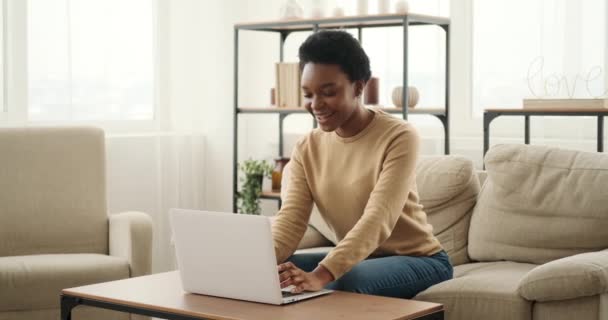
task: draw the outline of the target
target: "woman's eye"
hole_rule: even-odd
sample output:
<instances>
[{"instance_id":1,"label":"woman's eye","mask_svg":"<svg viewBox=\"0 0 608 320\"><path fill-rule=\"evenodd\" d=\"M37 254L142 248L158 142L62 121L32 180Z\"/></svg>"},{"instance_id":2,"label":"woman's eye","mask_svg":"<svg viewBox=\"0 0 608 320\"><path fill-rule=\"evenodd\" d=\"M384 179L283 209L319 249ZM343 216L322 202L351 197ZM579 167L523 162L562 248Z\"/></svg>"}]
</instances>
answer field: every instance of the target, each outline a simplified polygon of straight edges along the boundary
<instances>
[{"instance_id":1,"label":"woman's eye","mask_svg":"<svg viewBox=\"0 0 608 320\"><path fill-rule=\"evenodd\" d=\"M331 91L333 92L324 92L323 95L327 97L330 97L335 95L335 92Z\"/></svg>"}]
</instances>

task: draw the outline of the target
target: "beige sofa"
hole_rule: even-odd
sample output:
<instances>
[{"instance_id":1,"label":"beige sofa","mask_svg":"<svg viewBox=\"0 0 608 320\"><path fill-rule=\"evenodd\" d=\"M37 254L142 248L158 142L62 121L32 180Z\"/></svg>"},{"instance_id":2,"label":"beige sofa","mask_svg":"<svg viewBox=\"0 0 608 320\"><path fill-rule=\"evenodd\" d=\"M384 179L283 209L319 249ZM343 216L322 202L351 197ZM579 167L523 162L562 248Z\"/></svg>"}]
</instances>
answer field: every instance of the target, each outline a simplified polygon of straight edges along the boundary
<instances>
[{"instance_id":1,"label":"beige sofa","mask_svg":"<svg viewBox=\"0 0 608 320\"><path fill-rule=\"evenodd\" d=\"M104 133L100 129L88 128L0 128L0 320L35 319L59 319L60 291L65 288L149 274L151 269L152 224L149 216L139 212L127 212L108 216L106 209ZM129 319L128 314L100 310L81 306L74 309L72 319Z\"/></svg>"},{"instance_id":2,"label":"beige sofa","mask_svg":"<svg viewBox=\"0 0 608 320\"><path fill-rule=\"evenodd\" d=\"M421 200L437 235L455 266L454 279L435 285L420 293L415 299L445 304L447 320L491 319L496 320L535 320L608 319L608 155L564 150L539 146L511 145L498 145L489 151L485 159L487 171L476 174L470 160L456 156L441 156L422 159L417 168L417 183ZM330 228L324 224L317 212L313 212L311 225L300 245L300 251L327 251L336 240ZM480 190L480 178L486 182Z\"/></svg>"}]
</instances>

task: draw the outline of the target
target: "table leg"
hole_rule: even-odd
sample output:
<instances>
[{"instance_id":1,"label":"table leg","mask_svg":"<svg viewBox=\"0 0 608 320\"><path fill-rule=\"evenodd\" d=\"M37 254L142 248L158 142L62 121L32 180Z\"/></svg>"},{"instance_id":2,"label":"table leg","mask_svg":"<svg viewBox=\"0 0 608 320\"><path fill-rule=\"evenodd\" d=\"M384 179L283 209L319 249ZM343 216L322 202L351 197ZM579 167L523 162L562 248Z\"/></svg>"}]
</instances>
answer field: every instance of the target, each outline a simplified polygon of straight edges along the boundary
<instances>
[{"instance_id":1,"label":"table leg","mask_svg":"<svg viewBox=\"0 0 608 320\"><path fill-rule=\"evenodd\" d=\"M427 315L420 317L414 319L419 320L444 320L444 310L430 314L427 314Z\"/></svg>"},{"instance_id":2,"label":"table leg","mask_svg":"<svg viewBox=\"0 0 608 320\"><path fill-rule=\"evenodd\" d=\"M525 115L525 144L530 144L530 117L529 115Z\"/></svg>"},{"instance_id":3,"label":"table leg","mask_svg":"<svg viewBox=\"0 0 608 320\"><path fill-rule=\"evenodd\" d=\"M484 157L489 148L489 126L488 115L486 111L483 116L483 135L484 133L483 140L483 155Z\"/></svg>"},{"instance_id":4,"label":"table leg","mask_svg":"<svg viewBox=\"0 0 608 320\"><path fill-rule=\"evenodd\" d=\"M598 133L597 142L597 151L599 152L603 152L604 148L604 116L599 114L598 118L597 131L598 129L597 135Z\"/></svg>"},{"instance_id":5,"label":"table leg","mask_svg":"<svg viewBox=\"0 0 608 320\"><path fill-rule=\"evenodd\" d=\"M71 320L71 312L73 308L80 304L79 299L77 298L62 295L61 298L61 320Z\"/></svg>"}]
</instances>

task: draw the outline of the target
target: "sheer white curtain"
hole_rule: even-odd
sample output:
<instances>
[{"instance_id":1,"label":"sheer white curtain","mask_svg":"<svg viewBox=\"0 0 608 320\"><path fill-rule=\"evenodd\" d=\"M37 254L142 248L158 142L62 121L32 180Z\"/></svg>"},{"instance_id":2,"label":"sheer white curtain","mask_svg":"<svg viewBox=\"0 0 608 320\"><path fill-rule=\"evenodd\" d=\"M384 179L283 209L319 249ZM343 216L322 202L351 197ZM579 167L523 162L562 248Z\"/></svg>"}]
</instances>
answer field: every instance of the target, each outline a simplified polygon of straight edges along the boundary
<instances>
[{"instance_id":1,"label":"sheer white curtain","mask_svg":"<svg viewBox=\"0 0 608 320\"><path fill-rule=\"evenodd\" d=\"M154 92L155 88L154 55L154 0L28 0L28 121L78 121L149 120L154 118L155 105Z\"/></svg>"},{"instance_id":2,"label":"sheer white curtain","mask_svg":"<svg viewBox=\"0 0 608 320\"><path fill-rule=\"evenodd\" d=\"M5 52L6 47L5 44L5 29L6 21L5 16L6 12L5 8L6 4L4 0L0 0L0 119L3 119L4 115L6 112L6 108L5 93L6 89L5 84L5 74L6 76L5 67L5 63L6 59Z\"/></svg>"},{"instance_id":3,"label":"sheer white curtain","mask_svg":"<svg viewBox=\"0 0 608 320\"><path fill-rule=\"evenodd\" d=\"M522 107L522 98L533 97L556 98L590 98L605 95L607 87L606 65L607 11L605 0L474 0L473 19L473 116L480 116L484 108L493 107Z\"/></svg>"}]
</instances>

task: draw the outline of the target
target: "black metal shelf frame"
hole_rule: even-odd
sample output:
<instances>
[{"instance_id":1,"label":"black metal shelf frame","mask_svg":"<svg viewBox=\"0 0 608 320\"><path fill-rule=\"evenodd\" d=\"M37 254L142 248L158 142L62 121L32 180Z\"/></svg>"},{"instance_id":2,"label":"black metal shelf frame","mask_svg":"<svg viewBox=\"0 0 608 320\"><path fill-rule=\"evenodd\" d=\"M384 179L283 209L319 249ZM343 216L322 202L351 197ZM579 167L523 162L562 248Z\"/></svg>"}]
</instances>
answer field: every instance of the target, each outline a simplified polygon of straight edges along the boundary
<instances>
[{"instance_id":1,"label":"black metal shelf frame","mask_svg":"<svg viewBox=\"0 0 608 320\"><path fill-rule=\"evenodd\" d=\"M284 45L287 38L292 32L311 31L316 32L321 29L333 29L340 28L351 29L356 28L358 32L358 38L361 43L363 39L362 30L366 28L389 27L394 27L398 26L403 28L403 79L402 88L408 88L408 30L409 26L432 25L437 26L445 31L445 107L443 112L431 111L427 113L423 112L411 112L417 114L425 114L434 116L440 120L444 129L444 153L449 154L450 146L449 142L450 82L450 20L446 18L413 14L393 15L379 15L307 20L296 20L249 24L237 24L234 28L234 70L233 79L234 83L233 144L233 212L237 212L238 164L238 114L271 113L278 113L279 127L279 156L283 156L283 122L288 115L296 113L306 113L306 110L289 110L283 111L270 109L266 112L261 110L249 111L240 109L238 105L239 43L239 31L244 30L270 32L277 32L280 36L279 49L279 58L282 63L284 56ZM400 112L404 119L408 119L408 110L406 106L408 99L408 91L403 89L402 106ZM313 118L313 127L317 126Z\"/></svg>"},{"instance_id":2,"label":"black metal shelf frame","mask_svg":"<svg viewBox=\"0 0 608 320\"><path fill-rule=\"evenodd\" d=\"M530 117L533 116L586 116L597 117L597 152L604 152L604 117L608 115L608 109L604 111L590 111L580 110L575 112L571 111L548 110L544 111L537 110L533 111L522 109L520 110L511 110L507 111L491 110L486 110L483 115L484 144L483 149L483 155L484 157L490 147L490 125L493 120L501 116L524 116L524 144L530 144Z\"/></svg>"}]
</instances>

